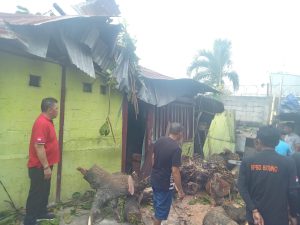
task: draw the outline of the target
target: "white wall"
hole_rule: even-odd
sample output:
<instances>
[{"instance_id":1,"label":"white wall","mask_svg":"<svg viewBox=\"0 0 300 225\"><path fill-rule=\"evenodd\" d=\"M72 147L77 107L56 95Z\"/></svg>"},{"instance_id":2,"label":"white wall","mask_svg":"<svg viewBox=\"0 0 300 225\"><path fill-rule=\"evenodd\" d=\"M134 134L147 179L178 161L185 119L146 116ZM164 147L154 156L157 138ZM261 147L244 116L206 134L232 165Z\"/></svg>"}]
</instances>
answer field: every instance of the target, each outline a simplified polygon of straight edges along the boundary
<instances>
[{"instance_id":1,"label":"white wall","mask_svg":"<svg viewBox=\"0 0 300 225\"><path fill-rule=\"evenodd\" d=\"M266 97L246 96L224 96L223 98L222 96L222 101L226 110L231 110L235 111L236 117L236 121L247 122L265 124L267 124L272 104L272 98L270 97Z\"/></svg>"}]
</instances>

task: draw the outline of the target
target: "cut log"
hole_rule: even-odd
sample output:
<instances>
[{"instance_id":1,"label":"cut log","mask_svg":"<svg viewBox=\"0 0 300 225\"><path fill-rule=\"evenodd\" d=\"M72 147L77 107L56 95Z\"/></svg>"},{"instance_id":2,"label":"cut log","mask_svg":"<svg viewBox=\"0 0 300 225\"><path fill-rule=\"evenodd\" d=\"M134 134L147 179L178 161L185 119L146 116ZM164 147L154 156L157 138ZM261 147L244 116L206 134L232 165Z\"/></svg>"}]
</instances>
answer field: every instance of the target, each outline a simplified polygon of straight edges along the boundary
<instances>
[{"instance_id":1,"label":"cut log","mask_svg":"<svg viewBox=\"0 0 300 225\"><path fill-rule=\"evenodd\" d=\"M142 221L142 216L140 210L139 205L135 198L134 197L130 197L126 200L124 209L125 213L125 220L131 224L140 224Z\"/></svg>"},{"instance_id":2,"label":"cut log","mask_svg":"<svg viewBox=\"0 0 300 225\"><path fill-rule=\"evenodd\" d=\"M146 204L151 202L153 197L153 190L150 186L149 188L144 189L142 193L140 195L138 200L139 204Z\"/></svg>"},{"instance_id":3,"label":"cut log","mask_svg":"<svg viewBox=\"0 0 300 225\"><path fill-rule=\"evenodd\" d=\"M229 217L233 220L240 224L244 224L246 221L246 208L243 206L235 205L237 204L227 203L229 204L225 204L222 206L228 216Z\"/></svg>"},{"instance_id":4,"label":"cut log","mask_svg":"<svg viewBox=\"0 0 300 225\"><path fill-rule=\"evenodd\" d=\"M237 223L226 215L226 213L222 207L217 207L213 209L206 214L203 221L203 225L238 225L238 223Z\"/></svg>"},{"instance_id":5,"label":"cut log","mask_svg":"<svg viewBox=\"0 0 300 225\"><path fill-rule=\"evenodd\" d=\"M200 185L196 183L192 182L188 182L187 185L186 189L184 190L186 194L191 195L195 195L199 190L200 189Z\"/></svg>"},{"instance_id":6,"label":"cut log","mask_svg":"<svg viewBox=\"0 0 300 225\"><path fill-rule=\"evenodd\" d=\"M114 199L116 199L122 196L133 195L135 192L137 195L148 185L147 181L140 181L135 177L130 176L123 174L117 173L119 174L112 174L99 167L95 165L88 170L79 167L78 170L84 175L84 179L90 184L92 188L97 190L94 199L92 206L91 211L90 219L92 224L103 219L103 214L101 210L109 202Z\"/></svg>"},{"instance_id":7,"label":"cut log","mask_svg":"<svg viewBox=\"0 0 300 225\"><path fill-rule=\"evenodd\" d=\"M207 183L206 186L206 191L212 196L215 201L216 205L222 205L224 201L224 197L229 195L230 194L231 186L227 181L223 179L221 174L216 173Z\"/></svg>"}]
</instances>

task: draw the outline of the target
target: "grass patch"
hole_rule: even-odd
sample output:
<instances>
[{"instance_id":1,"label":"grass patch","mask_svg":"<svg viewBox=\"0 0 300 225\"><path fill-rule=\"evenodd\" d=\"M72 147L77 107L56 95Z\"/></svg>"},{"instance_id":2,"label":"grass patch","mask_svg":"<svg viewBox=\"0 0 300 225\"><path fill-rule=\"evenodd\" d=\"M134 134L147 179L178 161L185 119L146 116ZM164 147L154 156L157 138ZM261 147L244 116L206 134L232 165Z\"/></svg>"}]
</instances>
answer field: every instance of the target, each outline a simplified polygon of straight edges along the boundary
<instances>
[{"instance_id":1,"label":"grass patch","mask_svg":"<svg viewBox=\"0 0 300 225\"><path fill-rule=\"evenodd\" d=\"M211 200L209 196L207 195L203 195L199 196L196 196L191 200L187 203L190 205L200 204L205 205L209 205L211 204Z\"/></svg>"}]
</instances>

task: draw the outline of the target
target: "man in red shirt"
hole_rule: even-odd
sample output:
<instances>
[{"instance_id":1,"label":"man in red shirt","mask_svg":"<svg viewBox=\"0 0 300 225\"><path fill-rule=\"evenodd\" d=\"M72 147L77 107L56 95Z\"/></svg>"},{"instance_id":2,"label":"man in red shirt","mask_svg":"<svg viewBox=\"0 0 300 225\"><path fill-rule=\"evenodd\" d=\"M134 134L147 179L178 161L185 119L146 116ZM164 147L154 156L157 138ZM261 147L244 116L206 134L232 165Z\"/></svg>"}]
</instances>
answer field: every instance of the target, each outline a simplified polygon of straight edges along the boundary
<instances>
[{"instance_id":1,"label":"man in red shirt","mask_svg":"<svg viewBox=\"0 0 300 225\"><path fill-rule=\"evenodd\" d=\"M53 165L59 162L60 156L59 147L53 122L52 119L56 118L58 114L58 104L56 99L52 98L46 98L42 100L41 107L42 112L36 120L32 128L29 150L29 156L28 165L30 181L30 188L26 206L26 215L24 221L24 225L35 225L38 220L50 219L54 219L54 215L49 214L47 211L48 199L50 191L51 178Z\"/></svg>"}]
</instances>

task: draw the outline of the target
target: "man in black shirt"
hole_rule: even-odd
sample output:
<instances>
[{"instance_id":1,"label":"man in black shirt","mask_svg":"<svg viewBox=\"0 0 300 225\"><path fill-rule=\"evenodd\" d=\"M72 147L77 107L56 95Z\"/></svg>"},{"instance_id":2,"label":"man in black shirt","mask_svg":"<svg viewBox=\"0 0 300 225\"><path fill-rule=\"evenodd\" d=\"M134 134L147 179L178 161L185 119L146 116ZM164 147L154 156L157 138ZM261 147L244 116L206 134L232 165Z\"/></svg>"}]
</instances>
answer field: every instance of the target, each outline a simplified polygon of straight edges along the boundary
<instances>
[{"instance_id":1,"label":"man in black shirt","mask_svg":"<svg viewBox=\"0 0 300 225\"><path fill-rule=\"evenodd\" d=\"M153 203L155 214L154 225L160 225L162 220L167 220L170 209L172 203L172 199L174 187L174 181L176 187L178 191L179 198L182 199L184 198L184 194L181 183L181 179L179 167L181 166L181 149L178 144L181 139L183 134L183 130L182 126L178 123L171 123L169 133L170 131L169 137L163 137L158 140L154 145L153 160L153 164L151 176L151 182L153 190Z\"/></svg>"},{"instance_id":2,"label":"man in black shirt","mask_svg":"<svg viewBox=\"0 0 300 225\"><path fill-rule=\"evenodd\" d=\"M250 157L243 160L240 169L240 173L238 183L239 191L246 204L247 218L249 224L266 225L288 225L288 205L293 218L296 214L297 204L297 178L295 164L291 159L277 154L274 149L279 142L280 134L277 129L268 126L260 128L257 133L256 146L258 153Z\"/></svg>"}]
</instances>

